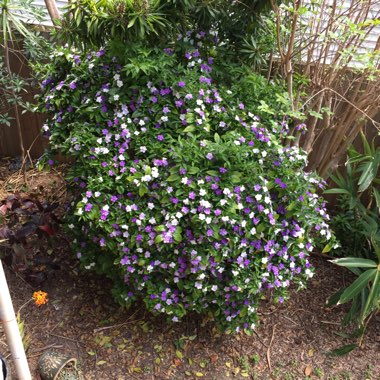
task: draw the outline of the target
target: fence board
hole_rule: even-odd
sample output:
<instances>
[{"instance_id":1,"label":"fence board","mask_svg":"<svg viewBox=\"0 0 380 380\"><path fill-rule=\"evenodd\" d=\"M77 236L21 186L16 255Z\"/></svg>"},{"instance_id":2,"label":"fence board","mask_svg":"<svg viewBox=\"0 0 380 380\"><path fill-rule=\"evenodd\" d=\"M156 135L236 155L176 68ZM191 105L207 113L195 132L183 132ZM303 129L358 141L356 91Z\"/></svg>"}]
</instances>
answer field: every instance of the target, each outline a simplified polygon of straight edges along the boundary
<instances>
[{"instance_id":1,"label":"fence board","mask_svg":"<svg viewBox=\"0 0 380 380\"><path fill-rule=\"evenodd\" d=\"M43 152L46 146L46 139L39 134L44 121L45 115L28 112L20 116L25 149L30 151L32 158L38 158ZM15 157L21 155L20 144L14 119L13 121L12 119L10 127L4 125L0 125L0 157ZM26 78L29 77L30 73L29 69L24 62L17 55L11 55L10 60L12 71ZM26 101L33 102L36 91L32 89L28 89L28 92L23 97ZM8 112L13 118L12 108Z\"/></svg>"}]
</instances>

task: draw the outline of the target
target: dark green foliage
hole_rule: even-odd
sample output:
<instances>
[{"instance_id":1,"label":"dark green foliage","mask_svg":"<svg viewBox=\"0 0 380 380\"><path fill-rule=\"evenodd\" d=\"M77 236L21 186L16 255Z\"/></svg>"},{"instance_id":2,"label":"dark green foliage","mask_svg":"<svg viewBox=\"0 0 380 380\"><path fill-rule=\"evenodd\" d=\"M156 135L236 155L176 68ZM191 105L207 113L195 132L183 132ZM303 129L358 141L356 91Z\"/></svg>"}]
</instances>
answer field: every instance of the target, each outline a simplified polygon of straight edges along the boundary
<instances>
[{"instance_id":1,"label":"dark green foliage","mask_svg":"<svg viewBox=\"0 0 380 380\"><path fill-rule=\"evenodd\" d=\"M358 276L354 282L331 297L329 301L330 305L352 302L351 307L342 322L346 324L354 322L364 331L365 324L371 314L379 309L380 291L380 220L379 216L380 200L378 188L379 180L378 174L380 163L380 148L376 147L375 143L370 144L362 133L363 154L352 147L350 149L345 174L337 173L331 177L339 187L328 190L327 193L338 194L338 209L333 221L336 233L342 244L342 254L352 256L332 261L336 264L345 267Z\"/></svg>"}]
</instances>

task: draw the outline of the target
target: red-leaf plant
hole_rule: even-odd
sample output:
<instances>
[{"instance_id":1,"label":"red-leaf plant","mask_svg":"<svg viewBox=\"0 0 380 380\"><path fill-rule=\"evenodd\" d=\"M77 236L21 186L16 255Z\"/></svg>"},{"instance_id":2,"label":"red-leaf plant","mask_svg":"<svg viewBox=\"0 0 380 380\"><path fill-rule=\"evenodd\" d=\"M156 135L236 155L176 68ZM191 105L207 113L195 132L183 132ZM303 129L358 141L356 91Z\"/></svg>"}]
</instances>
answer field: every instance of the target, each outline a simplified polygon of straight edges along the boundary
<instances>
[{"instance_id":1,"label":"red-leaf plant","mask_svg":"<svg viewBox=\"0 0 380 380\"><path fill-rule=\"evenodd\" d=\"M41 202L36 199L32 199L15 194L9 196L0 202L0 242L7 242L13 248L14 256L11 261L18 266L25 267L26 263L26 249L33 237L37 237L38 239L51 237L57 233L60 221L53 211L58 207L58 203Z\"/></svg>"}]
</instances>

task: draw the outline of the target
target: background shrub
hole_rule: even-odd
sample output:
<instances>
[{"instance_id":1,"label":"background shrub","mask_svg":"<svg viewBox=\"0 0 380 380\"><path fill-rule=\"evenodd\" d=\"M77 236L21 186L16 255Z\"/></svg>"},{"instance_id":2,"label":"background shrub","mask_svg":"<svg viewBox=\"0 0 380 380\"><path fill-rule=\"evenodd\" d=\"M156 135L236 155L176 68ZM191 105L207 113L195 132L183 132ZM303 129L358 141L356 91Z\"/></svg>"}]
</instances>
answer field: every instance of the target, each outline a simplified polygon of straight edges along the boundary
<instances>
[{"instance_id":1,"label":"background shrub","mask_svg":"<svg viewBox=\"0 0 380 380\"><path fill-rule=\"evenodd\" d=\"M275 302L284 302L291 284L301 287L314 274L308 257L315 244L331 238L323 202L316 192L322 185L314 174L304 172L307 156L297 148L284 145L295 127L285 116L259 119L256 112L261 100L267 100L274 108L277 101L278 115L284 114L286 104L278 102L279 87L257 78L258 94L267 93L266 99L257 98L254 93L245 90L244 71L228 70L228 63L219 60L218 51L214 49L215 36L201 32L194 34L189 33L171 48L147 48L140 44L127 45L111 43L99 51L82 54L58 47L50 65L39 68L46 79L42 82L43 106L50 116L44 131L51 135L51 149L76 158L70 175L77 189L78 198L73 206L67 223L79 258L85 267L106 275L114 281L114 295L119 302L127 306L142 298L148 310L166 315L173 321L178 321L189 312L210 313L222 328L227 330L252 329L257 321L257 309L260 299L271 296Z\"/></svg>"}]
</instances>

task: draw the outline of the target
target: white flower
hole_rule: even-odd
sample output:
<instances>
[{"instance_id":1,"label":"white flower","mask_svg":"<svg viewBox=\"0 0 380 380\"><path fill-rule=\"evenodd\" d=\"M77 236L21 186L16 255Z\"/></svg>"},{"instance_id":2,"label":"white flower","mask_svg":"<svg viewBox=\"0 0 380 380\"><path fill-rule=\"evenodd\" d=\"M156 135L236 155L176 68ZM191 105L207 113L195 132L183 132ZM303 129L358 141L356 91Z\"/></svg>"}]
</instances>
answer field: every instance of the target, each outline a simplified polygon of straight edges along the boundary
<instances>
[{"instance_id":1,"label":"white flower","mask_svg":"<svg viewBox=\"0 0 380 380\"><path fill-rule=\"evenodd\" d=\"M205 220L206 219L205 214L201 213L199 215L199 219L201 220Z\"/></svg>"},{"instance_id":2,"label":"white flower","mask_svg":"<svg viewBox=\"0 0 380 380\"><path fill-rule=\"evenodd\" d=\"M119 95L115 94L117 95L114 95L113 99L116 101L120 100L119 99Z\"/></svg>"},{"instance_id":3,"label":"white flower","mask_svg":"<svg viewBox=\"0 0 380 380\"><path fill-rule=\"evenodd\" d=\"M268 258L267 257L263 257L261 261L264 265L265 264L268 262ZM264 277L264 274L263 275Z\"/></svg>"},{"instance_id":4,"label":"white flower","mask_svg":"<svg viewBox=\"0 0 380 380\"><path fill-rule=\"evenodd\" d=\"M144 146L141 146L140 148L140 152L145 153L147 150L148 149Z\"/></svg>"},{"instance_id":5,"label":"white flower","mask_svg":"<svg viewBox=\"0 0 380 380\"><path fill-rule=\"evenodd\" d=\"M314 274L308 267L305 271L305 275L309 277L309 278L313 277Z\"/></svg>"},{"instance_id":6,"label":"white flower","mask_svg":"<svg viewBox=\"0 0 380 380\"><path fill-rule=\"evenodd\" d=\"M148 205L147 205L150 210L154 208L154 204L152 203L148 203Z\"/></svg>"},{"instance_id":7,"label":"white flower","mask_svg":"<svg viewBox=\"0 0 380 380\"><path fill-rule=\"evenodd\" d=\"M117 84L118 87L122 87L123 86L123 82L121 80L117 80L116 84Z\"/></svg>"},{"instance_id":8,"label":"white flower","mask_svg":"<svg viewBox=\"0 0 380 380\"><path fill-rule=\"evenodd\" d=\"M161 119L161 121L165 122L168 121L168 117L166 116L162 116Z\"/></svg>"},{"instance_id":9,"label":"white flower","mask_svg":"<svg viewBox=\"0 0 380 380\"><path fill-rule=\"evenodd\" d=\"M152 170L152 173L151 174L153 178L157 178L159 177L159 173L157 168L155 166Z\"/></svg>"},{"instance_id":10,"label":"white flower","mask_svg":"<svg viewBox=\"0 0 380 380\"><path fill-rule=\"evenodd\" d=\"M209 224L212 222L212 218L211 217L207 217L206 219L206 223Z\"/></svg>"},{"instance_id":11,"label":"white flower","mask_svg":"<svg viewBox=\"0 0 380 380\"><path fill-rule=\"evenodd\" d=\"M201 188L199 192L200 196L202 196L206 195L207 191L206 193L206 190L202 189Z\"/></svg>"},{"instance_id":12,"label":"white flower","mask_svg":"<svg viewBox=\"0 0 380 380\"><path fill-rule=\"evenodd\" d=\"M215 292L216 291L218 290L218 286L217 285L213 285L211 288L211 290Z\"/></svg>"},{"instance_id":13,"label":"white flower","mask_svg":"<svg viewBox=\"0 0 380 380\"><path fill-rule=\"evenodd\" d=\"M257 201L260 201L262 199L262 195L260 194L256 194L255 197Z\"/></svg>"},{"instance_id":14,"label":"white flower","mask_svg":"<svg viewBox=\"0 0 380 380\"><path fill-rule=\"evenodd\" d=\"M187 177L183 177L181 181L182 184L187 184L188 178Z\"/></svg>"}]
</instances>

